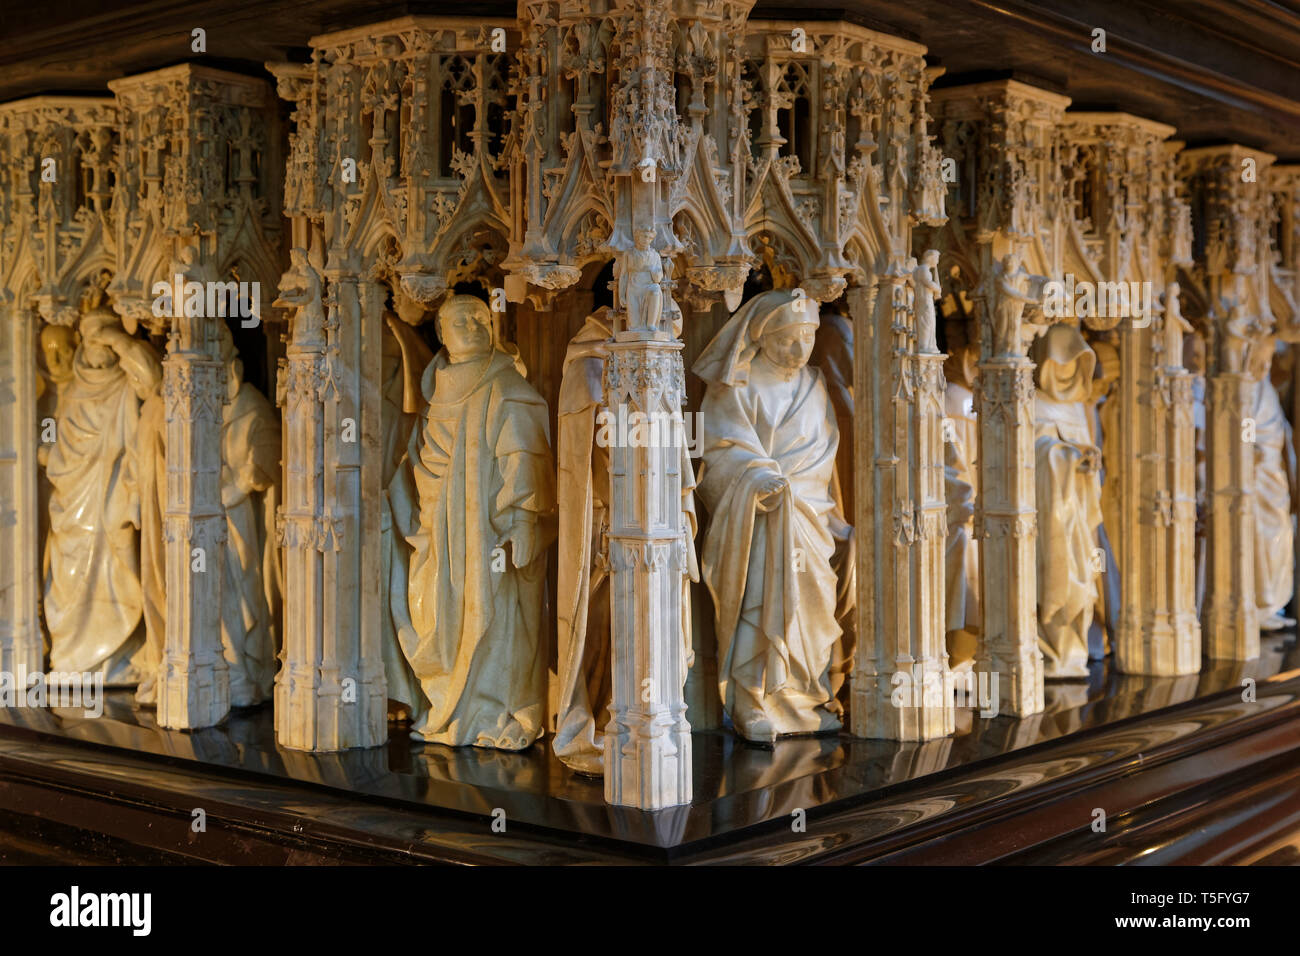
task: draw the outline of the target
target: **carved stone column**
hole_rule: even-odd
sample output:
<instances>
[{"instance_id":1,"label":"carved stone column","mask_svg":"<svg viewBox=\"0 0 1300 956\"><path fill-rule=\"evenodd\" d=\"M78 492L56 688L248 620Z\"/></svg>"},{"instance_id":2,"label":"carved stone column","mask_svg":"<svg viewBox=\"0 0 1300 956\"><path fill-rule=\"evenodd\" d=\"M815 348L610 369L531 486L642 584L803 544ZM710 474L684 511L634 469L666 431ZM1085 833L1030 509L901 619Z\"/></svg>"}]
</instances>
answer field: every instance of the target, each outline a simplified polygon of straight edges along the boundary
<instances>
[{"instance_id":1,"label":"carved stone column","mask_svg":"<svg viewBox=\"0 0 1300 956\"><path fill-rule=\"evenodd\" d=\"M423 257L429 255L428 232L436 218L413 212L407 221L392 220L390 207L427 178L426 91L412 98L410 60L426 55L431 23L411 19L314 38L312 45L323 52L310 66L272 64L281 96L294 103L285 210L293 219L291 269L281 278L278 305L295 307L278 399L285 411L285 498L278 523L285 549L286 579L285 649L275 691L277 741L296 750L331 751L382 745L387 739L387 682L383 668L381 596L381 399L384 288L371 278L382 256L391 271L397 254L355 233L394 234L409 226ZM412 132L400 154L392 136L403 101L413 110ZM357 225L365 204L372 230Z\"/></svg>"},{"instance_id":2,"label":"carved stone column","mask_svg":"<svg viewBox=\"0 0 1300 956\"><path fill-rule=\"evenodd\" d=\"M1114 640L1117 667L1125 673L1173 676L1199 672L1201 661L1200 628L1195 611L1195 440L1190 376L1182 366L1181 344L1184 328L1178 287L1171 282L1178 266L1190 266L1191 232L1189 209L1176 190L1176 154L1183 144L1166 142L1174 128L1122 113L1066 113L1067 175L1091 188L1072 193L1070 215L1084 242L1072 247L1071 271L1116 283L1145 282L1146 287L1121 315L1099 307L1079 320L1090 329L1118 331L1121 373L1112 400L1118 404L1116 433L1104 435L1108 483L1115 487L1117 525L1106 527L1120 575L1122 607Z\"/></svg>"},{"instance_id":3,"label":"carved stone column","mask_svg":"<svg viewBox=\"0 0 1300 956\"><path fill-rule=\"evenodd\" d=\"M226 401L225 370L220 358L218 326L232 310L229 300L212 315L217 298L207 288L196 310L185 287L177 297L175 283L226 281L232 263L241 263L242 279L270 285L279 241L279 135L270 84L261 80L189 63L113 81L109 85L117 99L121 144L116 171L118 190L124 200L116 218L116 274L109 289L115 309L133 324L148 324L169 334L162 389L166 415L167 472L163 524L166 594L166 627L157 682L158 724L187 731L219 724L230 710L230 688L221 621L225 567L226 518L221 496L222 408ZM171 311L159 319L154 312L156 282L168 285Z\"/></svg>"},{"instance_id":4,"label":"carved stone column","mask_svg":"<svg viewBox=\"0 0 1300 956\"><path fill-rule=\"evenodd\" d=\"M323 324L310 304L294 318L284 395L287 490L282 523L286 556L286 643L283 668L276 683L276 727L279 744L292 749L326 751L375 746L387 739L387 691L379 633L379 483L378 479L379 399L382 294L376 285L341 271L325 270L330 283Z\"/></svg>"},{"instance_id":5,"label":"carved stone column","mask_svg":"<svg viewBox=\"0 0 1300 956\"><path fill-rule=\"evenodd\" d=\"M653 809L688 803L692 795L691 741L684 692L689 641L681 614L682 577L686 572L688 539L681 508L681 454L677 447L619 447L610 448L610 561L612 698L605 740L605 797L609 803ZM686 174L676 145L680 123L674 104L671 46L673 40L672 5L664 0L615 4L621 49L611 107L612 122L632 132L629 142L614 145L611 183L616 215L609 244L616 254L616 273L629 283L650 275L635 253L637 236L653 232L650 248L659 255L678 246L669 220L668 191L670 181ZM685 390L680 343L673 324L681 318L665 280L661 304L634 311L619 293L605 381L605 402L610 409L627 402L631 411L655 412L679 423Z\"/></svg>"},{"instance_id":6,"label":"carved stone column","mask_svg":"<svg viewBox=\"0 0 1300 956\"><path fill-rule=\"evenodd\" d=\"M319 287L309 292L315 307L301 308L290 323L289 342L280 372L277 402L283 410L284 497L277 519L277 535L283 547L285 576L283 664L276 680L274 705L278 741L295 749L311 749L318 721L316 695L319 633L326 603L324 552L336 545L324 491L325 429L325 399L328 379L322 291Z\"/></svg>"},{"instance_id":7,"label":"carved stone column","mask_svg":"<svg viewBox=\"0 0 1300 956\"><path fill-rule=\"evenodd\" d=\"M1194 208L1204 212L1199 226L1205 246L1189 277L1207 308L1211 335L1206 416L1208 523L1206 591L1202 620L1206 657L1223 660L1250 660L1259 656L1260 644L1255 582L1255 489L1252 415L1256 382L1249 370L1252 350L1273 331L1274 321L1270 300L1272 202L1266 186L1274 157L1235 145L1184 151L1180 157L1180 176L1187 182Z\"/></svg>"},{"instance_id":8,"label":"carved stone column","mask_svg":"<svg viewBox=\"0 0 1300 956\"><path fill-rule=\"evenodd\" d=\"M984 637L977 653L976 672L998 675L1001 711L1014 717L1039 713L1044 707L1043 662L1037 641L1037 568L1036 545L1037 513L1035 479L1033 362L1021 355L982 357L975 392L979 429L979 466L980 496L975 519L979 539Z\"/></svg>"},{"instance_id":9,"label":"carved stone column","mask_svg":"<svg viewBox=\"0 0 1300 956\"><path fill-rule=\"evenodd\" d=\"M40 592L37 475L38 424L36 420L35 311L16 307L14 292L0 287L0 554L6 555L0 574L0 672L18 675L43 672L43 644L38 615Z\"/></svg>"},{"instance_id":10,"label":"carved stone column","mask_svg":"<svg viewBox=\"0 0 1300 956\"><path fill-rule=\"evenodd\" d=\"M857 736L914 741L945 736L955 731L952 679L944 641L944 554L946 531L942 425L944 385L941 354L916 354L910 313L913 294L911 275L901 258L893 260L873 290L852 288L847 296L858 334L855 351L855 392L861 424L855 431L855 455L858 462L855 523L857 528L859 636L852 681L852 732Z\"/></svg>"},{"instance_id":11,"label":"carved stone column","mask_svg":"<svg viewBox=\"0 0 1300 956\"><path fill-rule=\"evenodd\" d=\"M166 412L167 481L163 530L167 586L167 628L157 692L158 725L174 729L196 729L215 725L224 720L230 709L229 675L221 638L221 617L227 525L221 497L221 440L222 410L226 395L226 370L221 362L215 324L201 316L188 315L179 307L163 368L163 395Z\"/></svg>"},{"instance_id":12,"label":"carved stone column","mask_svg":"<svg viewBox=\"0 0 1300 956\"><path fill-rule=\"evenodd\" d=\"M1259 634L1254 574L1255 490L1253 450L1242 439L1245 419L1253 413L1255 382L1244 372L1218 371L1208 378L1206 424L1209 536L1205 615L1206 655L1212 659L1249 660L1259 657Z\"/></svg>"},{"instance_id":13,"label":"carved stone column","mask_svg":"<svg viewBox=\"0 0 1300 956\"><path fill-rule=\"evenodd\" d=\"M689 803L691 796L691 737L684 694L689 638L682 626L682 577L687 571L687 532L681 516L681 452L671 444L645 448L619 442L610 448L610 569L611 639L613 660L611 717L605 736L605 793L607 802L650 809ZM680 421L685 388L680 342L669 335L635 330L616 330L609 348L604 384L606 408L627 407L627 414L645 413L649 420Z\"/></svg>"},{"instance_id":14,"label":"carved stone column","mask_svg":"<svg viewBox=\"0 0 1300 956\"><path fill-rule=\"evenodd\" d=\"M1061 208L1066 201L1060 161L1060 124L1069 99L1009 79L935 91L935 115L943 131L944 155L956 160L957 180L948 197L948 208L963 210L940 236L947 255L958 268L954 283L965 286L975 306L972 317L979 329L981 359L975 392L979 422L979 491L975 511L975 530L980 543L981 603L983 630L975 670L997 674L1001 713L1020 718L1044 708L1042 655L1038 645L1033 363L1025 356L1030 335L1022 335L1019 319L1002 335L994 329L997 271L1007 254L1017 253L1029 274L1060 277L1066 230Z\"/></svg>"}]
</instances>

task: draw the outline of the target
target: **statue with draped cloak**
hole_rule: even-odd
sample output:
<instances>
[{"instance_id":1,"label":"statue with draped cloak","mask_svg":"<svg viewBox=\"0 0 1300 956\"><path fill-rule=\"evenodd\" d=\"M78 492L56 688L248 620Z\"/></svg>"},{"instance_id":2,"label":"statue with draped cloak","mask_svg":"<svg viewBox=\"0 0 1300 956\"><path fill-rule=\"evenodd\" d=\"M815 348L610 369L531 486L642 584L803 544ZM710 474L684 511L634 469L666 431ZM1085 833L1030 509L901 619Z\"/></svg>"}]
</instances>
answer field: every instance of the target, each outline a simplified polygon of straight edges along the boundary
<instances>
[{"instance_id":1,"label":"statue with draped cloak","mask_svg":"<svg viewBox=\"0 0 1300 956\"><path fill-rule=\"evenodd\" d=\"M603 401L602 379L612 331L609 309L603 308L590 315L568 347L563 367L558 409L559 557L557 592L558 664L559 684L554 751L565 765L578 772L596 776L603 772L605 715L612 696L608 547L606 541L609 501L609 456L607 443L600 441L597 420ZM693 542L697 524L694 503L694 471L684 437L680 435L683 522ZM688 548L688 573L682 577L682 631L690 657L691 609L689 583L699 578L693 546Z\"/></svg>"},{"instance_id":2,"label":"statue with draped cloak","mask_svg":"<svg viewBox=\"0 0 1300 956\"><path fill-rule=\"evenodd\" d=\"M1250 374L1258 380L1253 416L1255 423L1255 587L1260 629L1269 631L1294 626L1295 621L1282 613L1291 599L1294 588L1294 529L1291 505L1291 494L1296 466L1291 425L1287 420L1270 373L1276 341L1271 336L1260 341L1250 353Z\"/></svg>"},{"instance_id":3,"label":"statue with draped cloak","mask_svg":"<svg viewBox=\"0 0 1300 956\"><path fill-rule=\"evenodd\" d=\"M947 505L947 534L945 548L945 580L946 645L952 667L968 669L973 666L981 624L978 544L974 530L974 513L979 484L976 456L978 451L978 421L974 405L973 387L977 373L978 351L974 344L959 340L949 346L949 356L945 362L944 416L947 423L944 450L945 490Z\"/></svg>"},{"instance_id":4,"label":"statue with draped cloak","mask_svg":"<svg viewBox=\"0 0 1300 956\"><path fill-rule=\"evenodd\" d=\"M389 491L394 525L411 547L407 600L408 621L395 619L404 657L419 685L419 698L413 706L411 736L418 741L509 750L525 750L543 733L546 708L546 659L542 610L547 548L554 536L555 483L546 403L525 378L518 354L499 344L490 312L482 300L464 294L448 297L437 313L439 338L445 345L422 375L421 388L427 402Z\"/></svg>"},{"instance_id":5,"label":"statue with draped cloak","mask_svg":"<svg viewBox=\"0 0 1300 956\"><path fill-rule=\"evenodd\" d=\"M1044 676L1051 678L1087 678L1089 660L1087 637L1097 599L1096 530L1101 521L1100 452L1093 443L1087 403L1091 392L1096 358L1076 327L1057 323L1033 343L1037 391L1035 407L1035 433L1039 644L1044 656Z\"/></svg>"},{"instance_id":6,"label":"statue with draped cloak","mask_svg":"<svg viewBox=\"0 0 1300 956\"><path fill-rule=\"evenodd\" d=\"M703 462L699 489L712 518L704 542L702 572L715 604L721 697L738 734L755 742L773 742L778 735L837 730L841 725L842 708L836 697L844 674L840 612L854 600L852 536L836 494L835 465L839 436L835 413L821 372L808 364L818 324L817 303L785 288L760 294L737 311L704 351L693 370L708 384L699 419Z\"/></svg>"},{"instance_id":7,"label":"statue with draped cloak","mask_svg":"<svg viewBox=\"0 0 1300 956\"><path fill-rule=\"evenodd\" d=\"M106 686L130 686L138 681L139 673L132 659L142 643L142 597L139 556L140 495L137 438L141 402L161 379L161 364L151 345L127 335L115 313L101 306L89 311L80 322L81 343L73 360L73 377L61 394L57 438L47 457L46 474L51 486L48 547L44 586L44 611L51 642L51 671L103 674Z\"/></svg>"}]
</instances>

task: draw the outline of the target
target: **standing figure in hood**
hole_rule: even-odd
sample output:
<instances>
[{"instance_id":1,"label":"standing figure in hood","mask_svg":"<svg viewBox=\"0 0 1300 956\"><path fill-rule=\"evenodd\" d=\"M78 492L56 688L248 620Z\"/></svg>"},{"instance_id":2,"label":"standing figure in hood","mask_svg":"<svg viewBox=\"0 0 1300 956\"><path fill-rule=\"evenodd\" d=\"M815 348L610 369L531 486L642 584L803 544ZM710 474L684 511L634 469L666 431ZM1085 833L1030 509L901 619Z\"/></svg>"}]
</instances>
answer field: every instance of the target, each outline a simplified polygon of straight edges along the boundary
<instances>
[{"instance_id":1,"label":"standing figure in hood","mask_svg":"<svg viewBox=\"0 0 1300 956\"><path fill-rule=\"evenodd\" d=\"M721 697L738 733L751 741L772 742L779 735L839 729L842 715L837 693L843 676L840 610L853 600L852 530L845 520L836 490L835 463L840 438L834 410L821 372L808 364L818 325L817 303L788 290L773 290L751 299L725 325L693 367L708 386L701 410L702 470L699 489L712 517L703 549L702 574L715 603Z\"/></svg>"},{"instance_id":2,"label":"standing figure in hood","mask_svg":"<svg viewBox=\"0 0 1300 956\"><path fill-rule=\"evenodd\" d=\"M1084 678L1088 677L1088 633L1097 599L1096 529L1101 522L1100 452L1093 443L1088 410L1096 357L1076 327L1056 323L1034 343L1035 376L1037 385L1035 443L1038 524L1037 550L1039 644L1044 656L1044 676L1051 678Z\"/></svg>"}]
</instances>

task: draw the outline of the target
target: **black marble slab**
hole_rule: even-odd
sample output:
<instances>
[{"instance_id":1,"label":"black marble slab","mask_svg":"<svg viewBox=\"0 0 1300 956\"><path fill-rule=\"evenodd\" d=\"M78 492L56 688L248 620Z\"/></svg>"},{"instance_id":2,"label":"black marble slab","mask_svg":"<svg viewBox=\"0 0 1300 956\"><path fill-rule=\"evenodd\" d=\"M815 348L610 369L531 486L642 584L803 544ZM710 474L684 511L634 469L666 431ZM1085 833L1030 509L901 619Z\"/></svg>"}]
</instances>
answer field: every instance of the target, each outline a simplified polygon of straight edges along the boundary
<instances>
[{"instance_id":1,"label":"black marble slab","mask_svg":"<svg viewBox=\"0 0 1300 956\"><path fill-rule=\"evenodd\" d=\"M955 736L922 743L900 743L840 736L784 738L771 747L751 746L727 731L697 731L693 736L694 799L689 806L652 813L605 805L601 781L572 774L552 755L548 737L522 754L414 743L396 726L386 747L331 754L302 753L277 746L270 707L235 712L221 727L186 733L157 728L152 710L137 708L129 692L109 692L102 717L90 718L78 710L26 708L0 709L0 738L25 740L31 750L43 740L95 749L105 756L123 752L180 767L195 766L234 778L276 780L408 809L421 808L481 819L503 809L510 826L553 838L579 838L596 846L705 849L735 837L740 831L779 826L800 808L812 816L884 798L919 780L934 781L1075 735L1081 736L1213 697L1239 697L1246 678L1262 683L1295 677L1300 665L1294 634L1264 635L1262 658L1248 663L1208 662L1200 674L1175 679L1119 675L1105 661L1094 665L1088 681L1048 682L1046 712L1021 720L1000 716L982 719L975 709L959 708Z\"/></svg>"}]
</instances>

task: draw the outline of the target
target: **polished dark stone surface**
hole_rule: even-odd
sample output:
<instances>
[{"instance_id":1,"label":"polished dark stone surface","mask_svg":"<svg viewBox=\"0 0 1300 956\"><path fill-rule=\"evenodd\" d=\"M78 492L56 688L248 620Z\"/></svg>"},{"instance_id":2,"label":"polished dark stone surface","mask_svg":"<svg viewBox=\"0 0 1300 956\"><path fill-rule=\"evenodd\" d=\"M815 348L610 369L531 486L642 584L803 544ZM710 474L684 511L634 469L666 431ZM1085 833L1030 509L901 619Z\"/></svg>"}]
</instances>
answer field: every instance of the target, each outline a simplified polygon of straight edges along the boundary
<instances>
[{"instance_id":1,"label":"polished dark stone surface","mask_svg":"<svg viewBox=\"0 0 1300 956\"><path fill-rule=\"evenodd\" d=\"M885 798L917 780L936 781L957 770L969 770L1071 735L1082 735L1199 699L1239 696L1245 677L1261 683L1300 668L1294 635L1264 635L1262 658L1254 662L1208 664L1199 676L1159 679L1114 674L1107 664L1096 664L1089 682L1048 683L1046 712L1027 719L982 718L972 709L959 709L955 736L917 745L839 737L781 739L772 749L746 744L725 730L694 734L695 798L689 807L650 813L605 805L600 781L573 775L550 753L546 739L523 754L413 744L395 727L387 747L333 754L304 754L276 746L270 707L234 713L223 726L189 734L162 730L153 723L153 711L134 707L130 693L111 691L102 718L85 718L78 710L0 709L0 737L88 745L105 755L128 750L174 766L195 765L233 777L273 779L371 799L378 804L410 808L426 807L481 818L503 808L508 821L537 833L618 845L704 848L751 828L784 827L795 809L807 809L809 817Z\"/></svg>"}]
</instances>

